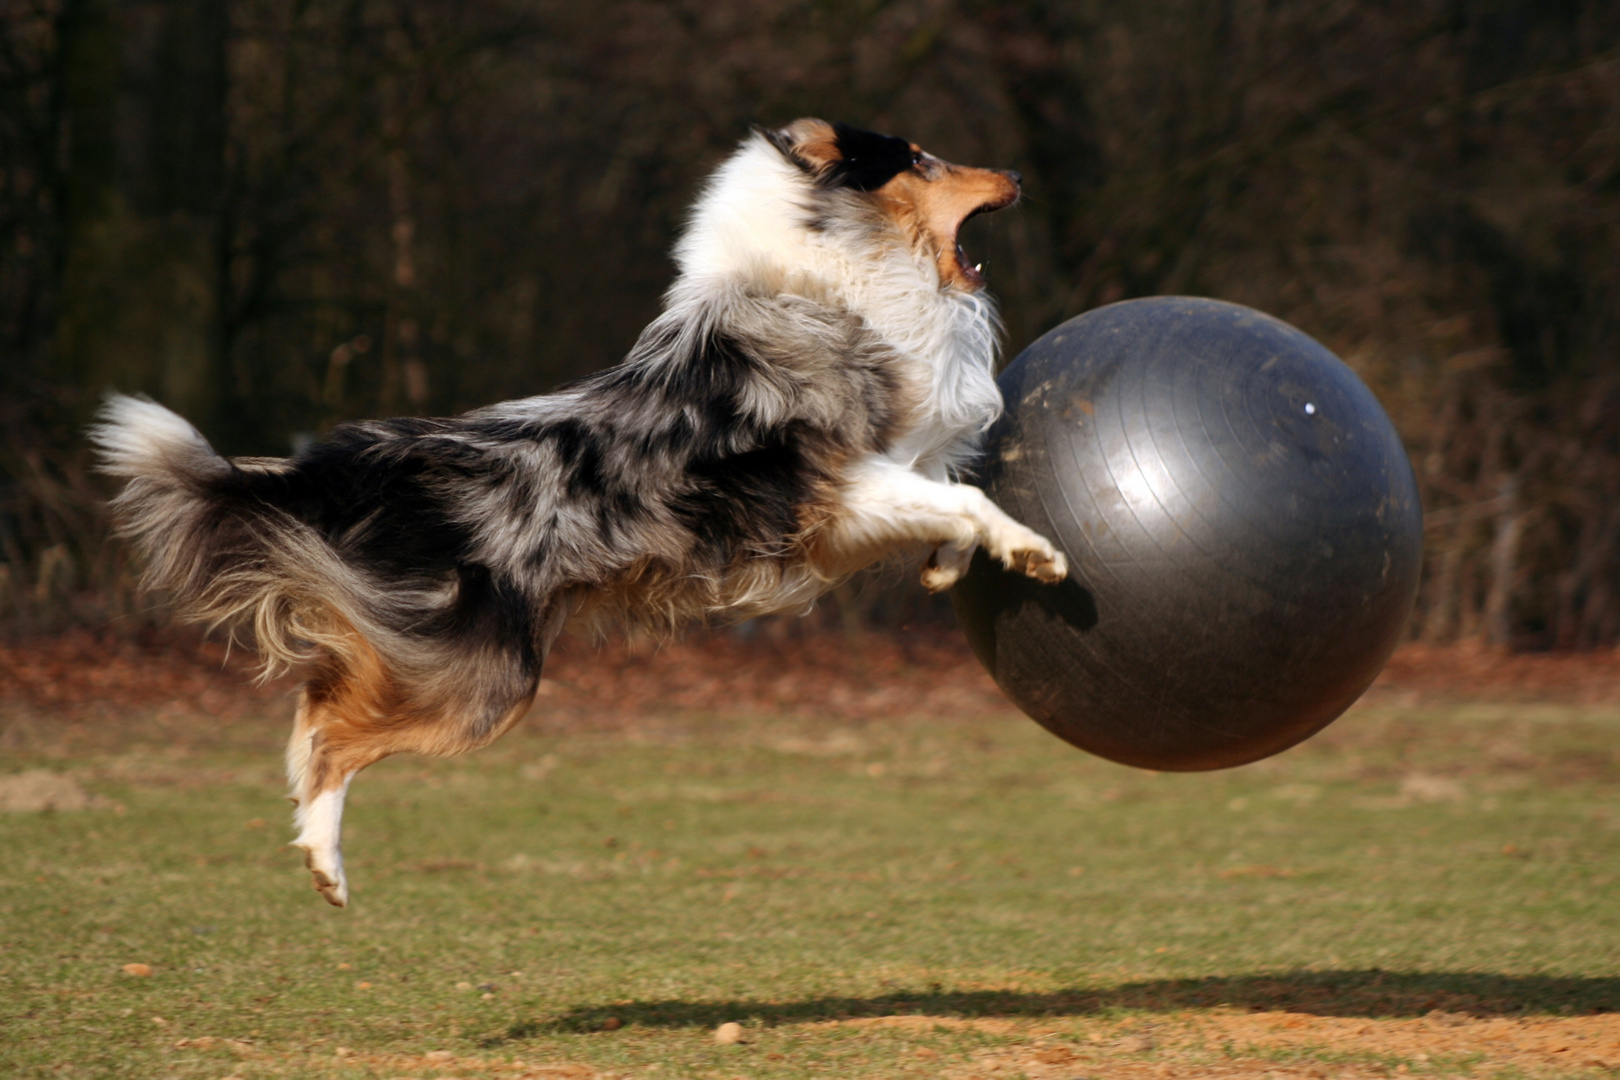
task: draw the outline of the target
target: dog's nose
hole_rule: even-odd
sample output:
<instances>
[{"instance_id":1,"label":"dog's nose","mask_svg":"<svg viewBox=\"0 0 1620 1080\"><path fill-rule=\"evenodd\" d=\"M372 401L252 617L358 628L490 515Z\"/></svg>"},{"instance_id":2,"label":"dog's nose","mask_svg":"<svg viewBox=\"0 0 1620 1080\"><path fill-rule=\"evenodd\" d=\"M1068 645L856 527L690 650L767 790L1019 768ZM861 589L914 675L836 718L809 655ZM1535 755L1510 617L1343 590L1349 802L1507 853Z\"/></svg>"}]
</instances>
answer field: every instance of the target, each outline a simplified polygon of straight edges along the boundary
<instances>
[{"instance_id":1,"label":"dog's nose","mask_svg":"<svg viewBox=\"0 0 1620 1080\"><path fill-rule=\"evenodd\" d=\"M1006 175L1017 185L1021 186L1022 182L1022 174L1013 170L1007 170Z\"/></svg>"}]
</instances>

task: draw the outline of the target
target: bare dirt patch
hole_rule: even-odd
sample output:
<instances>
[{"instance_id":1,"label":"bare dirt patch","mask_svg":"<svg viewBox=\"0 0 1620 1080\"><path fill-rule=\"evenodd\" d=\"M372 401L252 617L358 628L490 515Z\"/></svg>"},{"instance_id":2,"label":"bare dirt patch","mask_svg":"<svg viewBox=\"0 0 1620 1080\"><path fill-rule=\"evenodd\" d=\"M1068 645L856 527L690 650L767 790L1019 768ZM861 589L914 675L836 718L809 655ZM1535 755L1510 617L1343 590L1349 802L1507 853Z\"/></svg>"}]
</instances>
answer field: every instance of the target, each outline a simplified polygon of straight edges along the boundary
<instances>
[{"instance_id":1,"label":"bare dirt patch","mask_svg":"<svg viewBox=\"0 0 1620 1080\"><path fill-rule=\"evenodd\" d=\"M1030 1080L1073 1080L1087 1075L1107 1078L1218 1077L1234 1080L1274 1080L1310 1077L1385 1077L1410 1073L1428 1076L1473 1076L1511 1067L1532 1075L1604 1074L1620 1068L1620 1015L1559 1018L1477 1018L1439 1012L1413 1019L1374 1019L1277 1012L1252 1015L1219 1010L1102 1025L1078 1038L1038 1035L1027 1045L978 1051L969 1063L945 1072L953 1080L965 1080L1022 1074ZM992 1021L994 1034L1005 1033L1005 1021ZM927 1017L904 1017L908 1023L926 1023Z\"/></svg>"},{"instance_id":2,"label":"bare dirt patch","mask_svg":"<svg viewBox=\"0 0 1620 1080\"><path fill-rule=\"evenodd\" d=\"M1281 1080L1401 1076L1475 1077L1510 1068L1528 1076L1607 1075L1620 1068L1620 1015L1518 1018L1467 1016L1437 1011L1417 1018L1377 1019L1280 1012L1257 1014L1218 1009L1074 1024L1048 1019L969 1018L912 1014L823 1021L793 1026L806 1035L868 1030L915 1036L920 1043L939 1033L973 1031L1017 1043L976 1050L963 1061L916 1043L903 1052L900 1074L935 1075L951 1080L992 1080L1013 1075L1032 1080L1149 1080L1217 1077L1226 1080ZM496 1077L513 1080L603 1080L641 1075L643 1071L605 1072L584 1064L437 1051L424 1054L377 1054L338 1048L283 1056L257 1048L249 1042L203 1037L177 1040L174 1050L226 1049L274 1072L312 1073L333 1065L371 1069L378 1075ZM747 1073L745 1057L739 1057L738 1068Z\"/></svg>"},{"instance_id":3,"label":"bare dirt patch","mask_svg":"<svg viewBox=\"0 0 1620 1080\"><path fill-rule=\"evenodd\" d=\"M37 769L0 777L0 812L76 811L95 807L112 805L109 801L89 793L70 776L42 769Z\"/></svg>"}]
</instances>

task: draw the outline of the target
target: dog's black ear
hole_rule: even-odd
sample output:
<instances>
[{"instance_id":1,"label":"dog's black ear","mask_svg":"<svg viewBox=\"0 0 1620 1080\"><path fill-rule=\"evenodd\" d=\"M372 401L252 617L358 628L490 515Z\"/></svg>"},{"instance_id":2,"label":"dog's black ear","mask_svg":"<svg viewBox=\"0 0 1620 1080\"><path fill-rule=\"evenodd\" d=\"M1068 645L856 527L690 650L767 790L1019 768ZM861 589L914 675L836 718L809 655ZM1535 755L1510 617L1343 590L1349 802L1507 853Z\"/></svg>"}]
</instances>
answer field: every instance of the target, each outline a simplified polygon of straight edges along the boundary
<instances>
[{"instance_id":1,"label":"dog's black ear","mask_svg":"<svg viewBox=\"0 0 1620 1080\"><path fill-rule=\"evenodd\" d=\"M843 159L838 146L837 132L834 125L818 119L804 117L778 129L768 129L756 125L753 130L762 136L789 161L820 181Z\"/></svg>"},{"instance_id":2,"label":"dog's black ear","mask_svg":"<svg viewBox=\"0 0 1620 1080\"><path fill-rule=\"evenodd\" d=\"M896 176L912 168L921 156L920 148L901 138L860 129L841 123L833 124L836 157L823 180L827 184L865 192L873 191L883 186Z\"/></svg>"}]
</instances>

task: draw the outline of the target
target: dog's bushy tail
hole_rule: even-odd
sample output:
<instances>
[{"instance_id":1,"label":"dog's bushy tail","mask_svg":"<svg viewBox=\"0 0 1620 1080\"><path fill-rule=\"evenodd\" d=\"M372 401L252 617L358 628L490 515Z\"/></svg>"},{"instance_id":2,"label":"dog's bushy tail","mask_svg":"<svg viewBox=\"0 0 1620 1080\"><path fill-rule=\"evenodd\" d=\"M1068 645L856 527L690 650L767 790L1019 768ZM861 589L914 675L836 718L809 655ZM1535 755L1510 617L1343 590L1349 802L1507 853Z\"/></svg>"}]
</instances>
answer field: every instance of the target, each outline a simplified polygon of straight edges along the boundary
<instances>
[{"instance_id":1,"label":"dog's bushy tail","mask_svg":"<svg viewBox=\"0 0 1620 1080\"><path fill-rule=\"evenodd\" d=\"M113 395L88 433L98 452L101 471L126 483L111 505L119 534L133 542L144 562L143 587L164 592L182 616L214 626L251 624L266 677L313 658L322 648L342 654L352 647L353 630L363 631L367 620L352 573L320 535L276 503L287 464L279 459L228 460L217 453L197 429L177 414L148 399Z\"/></svg>"}]
</instances>

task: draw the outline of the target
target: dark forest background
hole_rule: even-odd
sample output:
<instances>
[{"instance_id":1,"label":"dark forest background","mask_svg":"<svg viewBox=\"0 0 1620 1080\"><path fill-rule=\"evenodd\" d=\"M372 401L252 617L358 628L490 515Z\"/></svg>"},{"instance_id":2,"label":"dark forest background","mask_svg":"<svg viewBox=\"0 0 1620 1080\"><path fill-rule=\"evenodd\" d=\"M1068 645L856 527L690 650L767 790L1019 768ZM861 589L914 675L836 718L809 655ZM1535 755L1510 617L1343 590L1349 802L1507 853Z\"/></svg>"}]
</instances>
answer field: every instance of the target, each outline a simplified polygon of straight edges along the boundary
<instances>
[{"instance_id":1,"label":"dark forest background","mask_svg":"<svg viewBox=\"0 0 1620 1080\"><path fill-rule=\"evenodd\" d=\"M132 595L124 552L110 543L80 431L106 388L146 392L188 415L227 453L283 453L345 417L454 411L538 391L617 360L655 309L671 272L666 251L700 180L748 128L813 114L904 134L948 159L1021 170L1028 197L1019 210L973 222L965 241L1004 304L1009 356L1057 321L1113 299L1198 293L1253 304L1299 325L1345 357L1379 394L1407 441L1427 505L1427 567L1413 637L1531 647L1613 645L1620 630L1620 6L1609 0L1174 0L983 3L966 0L566 0L0 0L0 622L17 632L77 623L131 627L157 617ZM840 591L827 618L890 624L936 614L912 587Z\"/></svg>"}]
</instances>

